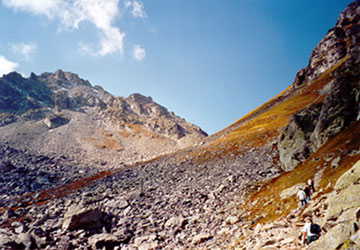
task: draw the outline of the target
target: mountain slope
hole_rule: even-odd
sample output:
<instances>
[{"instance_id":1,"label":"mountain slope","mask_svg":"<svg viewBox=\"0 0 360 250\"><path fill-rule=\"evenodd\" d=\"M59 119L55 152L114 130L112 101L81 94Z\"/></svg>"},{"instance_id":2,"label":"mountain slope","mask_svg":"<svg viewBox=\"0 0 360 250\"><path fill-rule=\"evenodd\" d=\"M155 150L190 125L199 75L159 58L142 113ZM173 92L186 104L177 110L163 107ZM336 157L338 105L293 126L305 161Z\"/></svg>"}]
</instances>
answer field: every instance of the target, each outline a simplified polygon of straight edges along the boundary
<instances>
[{"instance_id":1,"label":"mountain slope","mask_svg":"<svg viewBox=\"0 0 360 250\"><path fill-rule=\"evenodd\" d=\"M0 79L0 103L1 141L10 143L14 147L21 149L44 154L61 154L73 157L83 161L108 163L113 166L122 162L127 164L139 161L148 160L160 155L173 152L181 148L188 146L205 137L206 133L196 126L187 122L153 101L151 97L146 97L139 94L133 94L126 98L113 96L98 86L92 87L90 83L80 78L75 74L59 70L54 73L44 73L38 76L33 74L26 79L14 72L7 75Z\"/></svg>"}]
</instances>

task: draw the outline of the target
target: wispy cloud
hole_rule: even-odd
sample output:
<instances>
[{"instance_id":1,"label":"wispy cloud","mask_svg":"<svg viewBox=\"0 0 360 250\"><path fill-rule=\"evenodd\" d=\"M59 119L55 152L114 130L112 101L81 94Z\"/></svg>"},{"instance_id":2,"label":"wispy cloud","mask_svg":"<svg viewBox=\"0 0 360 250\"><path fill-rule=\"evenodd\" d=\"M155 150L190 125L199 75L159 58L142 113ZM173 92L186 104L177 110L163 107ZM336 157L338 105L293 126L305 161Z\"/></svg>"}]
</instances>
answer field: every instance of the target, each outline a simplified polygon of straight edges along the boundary
<instances>
[{"instance_id":1,"label":"wispy cloud","mask_svg":"<svg viewBox=\"0 0 360 250\"><path fill-rule=\"evenodd\" d=\"M13 44L11 46L11 50L16 54L17 54L22 57L26 60L29 61L31 58L31 56L35 51L37 47L35 43L29 43L27 44L23 42L15 44Z\"/></svg>"},{"instance_id":2,"label":"wispy cloud","mask_svg":"<svg viewBox=\"0 0 360 250\"><path fill-rule=\"evenodd\" d=\"M146 56L146 52L144 48L143 48L139 45L134 45L133 50L133 55L134 59L138 61L142 61Z\"/></svg>"},{"instance_id":3,"label":"wispy cloud","mask_svg":"<svg viewBox=\"0 0 360 250\"><path fill-rule=\"evenodd\" d=\"M133 17L138 18L145 18L147 17L146 12L145 12L143 3L135 0L133 1L128 0L128 1L125 2L125 7L127 8L131 8L132 6L132 13Z\"/></svg>"},{"instance_id":4,"label":"wispy cloud","mask_svg":"<svg viewBox=\"0 0 360 250\"><path fill-rule=\"evenodd\" d=\"M17 63L10 61L4 57L5 56L0 55L0 77L10 72L15 71L15 69L19 66L18 63Z\"/></svg>"},{"instance_id":5,"label":"wispy cloud","mask_svg":"<svg viewBox=\"0 0 360 250\"><path fill-rule=\"evenodd\" d=\"M17 11L22 11L31 13L35 15L43 15L47 17L51 20L60 20L60 30L70 30L79 29L79 24L82 22L90 22L97 28L99 40L97 45L81 42L81 51L96 56L103 56L116 53L123 53L125 33L120 30L114 23L116 19L120 16L119 0L45 0L38 0L34 1L24 0L2 0L6 7L15 9ZM146 17L143 4L137 1L130 2L133 16L142 18Z\"/></svg>"}]
</instances>

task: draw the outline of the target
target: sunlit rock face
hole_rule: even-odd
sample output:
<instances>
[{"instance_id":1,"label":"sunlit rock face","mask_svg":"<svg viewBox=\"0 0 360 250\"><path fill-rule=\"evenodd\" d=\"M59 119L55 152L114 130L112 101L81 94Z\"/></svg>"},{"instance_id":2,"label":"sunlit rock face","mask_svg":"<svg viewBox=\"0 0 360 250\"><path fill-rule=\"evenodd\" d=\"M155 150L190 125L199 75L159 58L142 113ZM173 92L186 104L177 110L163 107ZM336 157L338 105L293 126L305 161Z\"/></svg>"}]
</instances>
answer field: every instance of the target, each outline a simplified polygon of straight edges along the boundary
<instances>
[{"instance_id":1,"label":"sunlit rock face","mask_svg":"<svg viewBox=\"0 0 360 250\"><path fill-rule=\"evenodd\" d=\"M54 73L32 74L28 79L15 72L11 73L0 78L0 119L1 139L17 148L29 150L46 154L50 153L73 156L86 161L94 161L111 162L111 165L123 163L134 163L140 161L149 160L160 155L171 153L181 148L192 145L208 135L198 127L184 120L149 98L137 93L126 98L112 95L99 86L92 87L89 81L81 79L77 74L58 70Z\"/></svg>"},{"instance_id":2,"label":"sunlit rock face","mask_svg":"<svg viewBox=\"0 0 360 250\"><path fill-rule=\"evenodd\" d=\"M351 123L357 120L360 116L359 102L360 96L360 28L360 8L359 1L355 1L346 8L341 14L334 28L330 29L326 35L314 49L310 58L308 67L302 70L297 74L294 86L295 88L303 84L316 84L316 80L320 85L323 80L328 82L320 92L320 98L316 102L293 115L280 137L278 146L283 169L287 171L292 170L331 138L343 130ZM330 71L330 78L324 79L321 76Z\"/></svg>"}]
</instances>

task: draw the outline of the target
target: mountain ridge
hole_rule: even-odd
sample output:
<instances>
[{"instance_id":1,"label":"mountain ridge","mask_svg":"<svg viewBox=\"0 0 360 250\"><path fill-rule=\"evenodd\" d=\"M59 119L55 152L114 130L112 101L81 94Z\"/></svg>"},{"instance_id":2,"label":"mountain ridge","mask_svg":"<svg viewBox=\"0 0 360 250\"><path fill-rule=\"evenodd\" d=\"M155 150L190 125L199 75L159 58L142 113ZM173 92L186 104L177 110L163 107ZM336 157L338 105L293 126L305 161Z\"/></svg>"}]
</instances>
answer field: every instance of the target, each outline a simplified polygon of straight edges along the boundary
<instances>
[{"instance_id":1,"label":"mountain ridge","mask_svg":"<svg viewBox=\"0 0 360 250\"><path fill-rule=\"evenodd\" d=\"M27 145L27 149L44 153L56 153L59 149L53 148L48 152L44 149L55 140L60 141L55 132L59 130L60 137L71 137L79 142L70 146L81 151L80 157L84 158L91 157L93 151L104 161L116 152L121 151L122 157L115 157L119 162L132 163L137 161L148 160L157 156L188 146L208 135L198 127L190 123L170 112L164 107L154 102L151 97L146 97L137 93L133 94L128 97L117 97L112 95L99 86L92 87L90 82L82 79L76 74L58 70L54 73L44 73L38 76L32 73L29 78L24 78L19 74L15 72L9 74L0 79L1 85L0 105L2 129L7 136L1 139L5 141L10 140L12 145L20 144L20 148L25 149L21 144L29 140L27 136L19 137L17 130L27 130L23 123L31 123L35 134L48 144L39 142ZM76 154L70 149L66 149L67 145L65 141L60 151L65 154ZM45 123L49 130L43 127L41 121ZM148 148L144 149L142 144L149 144ZM78 133L72 133L71 128L75 131L81 129ZM47 136L50 132L54 136Z\"/></svg>"}]
</instances>

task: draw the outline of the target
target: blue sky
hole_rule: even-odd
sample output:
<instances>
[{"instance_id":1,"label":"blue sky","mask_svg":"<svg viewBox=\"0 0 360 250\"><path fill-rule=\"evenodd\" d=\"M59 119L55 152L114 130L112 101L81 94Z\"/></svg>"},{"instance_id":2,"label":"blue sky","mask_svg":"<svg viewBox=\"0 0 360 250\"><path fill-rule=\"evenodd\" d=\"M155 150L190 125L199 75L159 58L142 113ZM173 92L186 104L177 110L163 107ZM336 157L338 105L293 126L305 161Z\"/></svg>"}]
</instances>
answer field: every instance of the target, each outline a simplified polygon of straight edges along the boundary
<instances>
[{"instance_id":1,"label":"blue sky","mask_svg":"<svg viewBox=\"0 0 360 250\"><path fill-rule=\"evenodd\" d=\"M146 96L150 96L158 103L189 121L194 123L210 134L214 133L224 128L273 97L292 83L298 70L307 66L309 58L314 47L335 24L339 13L352 1L338 0L236 0L141 0L0 0L0 75L14 70L28 77L32 73L54 72L58 69L73 72L117 96L127 96L133 93L140 93Z\"/></svg>"}]
</instances>

